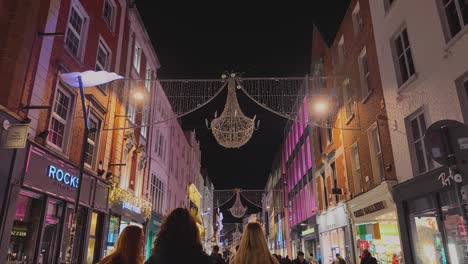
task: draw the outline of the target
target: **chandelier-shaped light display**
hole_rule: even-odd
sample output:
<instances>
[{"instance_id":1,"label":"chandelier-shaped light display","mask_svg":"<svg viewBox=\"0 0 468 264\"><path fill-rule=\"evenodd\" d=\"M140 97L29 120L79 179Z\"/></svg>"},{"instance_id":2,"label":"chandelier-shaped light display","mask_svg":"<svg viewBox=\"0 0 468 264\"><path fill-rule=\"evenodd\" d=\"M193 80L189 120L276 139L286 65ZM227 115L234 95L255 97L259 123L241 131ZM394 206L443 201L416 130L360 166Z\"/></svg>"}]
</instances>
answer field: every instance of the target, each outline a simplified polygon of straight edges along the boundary
<instances>
[{"instance_id":1,"label":"chandelier-shaped light display","mask_svg":"<svg viewBox=\"0 0 468 264\"><path fill-rule=\"evenodd\" d=\"M239 244L240 241L242 237L242 233L239 230L238 224L236 224L236 228L234 233L232 235L233 241L235 245Z\"/></svg>"},{"instance_id":2,"label":"chandelier-shaped light display","mask_svg":"<svg viewBox=\"0 0 468 264\"><path fill-rule=\"evenodd\" d=\"M244 207L241 202L240 197L240 190L238 189L235 190L236 194L236 197L234 205L230 208L229 209L229 210L234 217L239 218L243 217L245 214L247 210L247 207Z\"/></svg>"},{"instance_id":3,"label":"chandelier-shaped light display","mask_svg":"<svg viewBox=\"0 0 468 264\"><path fill-rule=\"evenodd\" d=\"M252 136L255 126L255 117L252 119L245 116L239 106L236 94L236 82L234 78L230 78L228 81L228 91L226 103L223 111L221 115L211 121L212 132L217 142L222 146L226 148L239 148L248 142Z\"/></svg>"}]
</instances>

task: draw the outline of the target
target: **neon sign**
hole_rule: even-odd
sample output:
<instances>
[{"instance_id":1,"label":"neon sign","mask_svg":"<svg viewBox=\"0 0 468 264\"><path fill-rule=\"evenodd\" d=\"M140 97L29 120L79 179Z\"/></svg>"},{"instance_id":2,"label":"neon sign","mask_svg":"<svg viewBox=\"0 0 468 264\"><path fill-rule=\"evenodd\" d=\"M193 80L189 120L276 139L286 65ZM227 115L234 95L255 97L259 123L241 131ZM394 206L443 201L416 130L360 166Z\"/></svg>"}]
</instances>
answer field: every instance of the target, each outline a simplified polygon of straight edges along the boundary
<instances>
[{"instance_id":1,"label":"neon sign","mask_svg":"<svg viewBox=\"0 0 468 264\"><path fill-rule=\"evenodd\" d=\"M52 165L49 165L48 170L48 177L53 179L59 182L62 182L69 186L73 187L74 188L78 188L79 178L61 169L59 169Z\"/></svg>"},{"instance_id":2,"label":"neon sign","mask_svg":"<svg viewBox=\"0 0 468 264\"><path fill-rule=\"evenodd\" d=\"M123 209L127 209L138 214L141 214L141 208L138 207L128 202L124 201L122 203L122 207Z\"/></svg>"}]
</instances>

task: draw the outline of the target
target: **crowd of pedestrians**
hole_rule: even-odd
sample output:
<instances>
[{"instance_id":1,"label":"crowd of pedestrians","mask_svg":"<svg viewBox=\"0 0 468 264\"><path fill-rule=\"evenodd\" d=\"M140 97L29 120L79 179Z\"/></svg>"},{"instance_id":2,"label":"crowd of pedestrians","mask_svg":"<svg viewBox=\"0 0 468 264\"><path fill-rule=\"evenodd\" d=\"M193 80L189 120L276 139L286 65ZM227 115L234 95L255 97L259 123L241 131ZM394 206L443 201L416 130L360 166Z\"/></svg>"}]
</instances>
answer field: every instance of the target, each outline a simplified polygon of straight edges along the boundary
<instances>
[{"instance_id":1,"label":"crowd of pedestrians","mask_svg":"<svg viewBox=\"0 0 468 264\"><path fill-rule=\"evenodd\" d=\"M271 254L267 246L267 242L262 227L259 223L253 222L246 225L240 244L232 251L226 250L222 255L219 246L214 246L210 255L207 255L203 250L198 227L189 210L181 208L177 208L168 215L165 219L154 243L152 253L146 263L142 254L144 246L144 235L143 231L140 227L131 225L126 227L119 236L114 251L98 263L101 264L212 264L322 264L311 253L306 260L304 252L298 250L296 259L292 260L288 256L282 257L281 255ZM377 261L368 250L365 250L362 258L360 264L377 264ZM340 254L336 254L336 258L329 264L347 264Z\"/></svg>"}]
</instances>

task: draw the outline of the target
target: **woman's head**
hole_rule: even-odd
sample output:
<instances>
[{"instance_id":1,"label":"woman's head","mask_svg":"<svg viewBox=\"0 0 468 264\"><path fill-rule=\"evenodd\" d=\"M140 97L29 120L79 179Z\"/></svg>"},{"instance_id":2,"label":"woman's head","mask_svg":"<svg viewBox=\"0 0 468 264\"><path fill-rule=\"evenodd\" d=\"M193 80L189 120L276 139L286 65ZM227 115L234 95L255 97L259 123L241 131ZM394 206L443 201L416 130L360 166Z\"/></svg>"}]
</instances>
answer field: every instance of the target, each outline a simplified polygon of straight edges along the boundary
<instances>
[{"instance_id":1,"label":"woman's head","mask_svg":"<svg viewBox=\"0 0 468 264\"><path fill-rule=\"evenodd\" d=\"M112 254L105 258L101 263L112 263L112 260L117 258L123 263L143 263L142 251L144 246L144 236L142 228L138 226L128 225L122 232L118 238L116 245Z\"/></svg>"},{"instance_id":2,"label":"woman's head","mask_svg":"<svg viewBox=\"0 0 468 264\"><path fill-rule=\"evenodd\" d=\"M242 238L238 252L234 259L234 264L255 263L261 264L263 263L268 264L275 263L275 264L279 262L270 254L262 227L259 223L253 222L247 225L243 233Z\"/></svg>"},{"instance_id":3,"label":"woman's head","mask_svg":"<svg viewBox=\"0 0 468 264\"><path fill-rule=\"evenodd\" d=\"M201 244L199 230L193 217L187 209L177 208L170 213L165 219L158 234L154 244L153 254L157 256L168 256L171 254L175 254L178 252L189 252L202 251L202 246Z\"/></svg>"}]
</instances>

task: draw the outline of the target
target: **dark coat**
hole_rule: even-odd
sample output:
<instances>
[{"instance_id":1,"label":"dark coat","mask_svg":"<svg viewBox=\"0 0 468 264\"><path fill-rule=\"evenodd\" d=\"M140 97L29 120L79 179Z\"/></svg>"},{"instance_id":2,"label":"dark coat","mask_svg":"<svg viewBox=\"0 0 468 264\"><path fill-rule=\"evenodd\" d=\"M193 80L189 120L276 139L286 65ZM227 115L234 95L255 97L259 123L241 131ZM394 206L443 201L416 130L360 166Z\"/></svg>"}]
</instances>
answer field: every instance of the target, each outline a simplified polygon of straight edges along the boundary
<instances>
[{"instance_id":1,"label":"dark coat","mask_svg":"<svg viewBox=\"0 0 468 264\"><path fill-rule=\"evenodd\" d=\"M147 264L211 264L210 258L202 251L201 252L190 254L184 254L184 252L180 252L176 255L167 258L167 259L162 257L158 258L157 256L153 255L144 263Z\"/></svg>"},{"instance_id":2,"label":"dark coat","mask_svg":"<svg viewBox=\"0 0 468 264\"><path fill-rule=\"evenodd\" d=\"M377 260L375 259L377 258L375 258L370 255L366 255L366 256L362 258L360 263L363 264L378 264Z\"/></svg>"}]
</instances>

